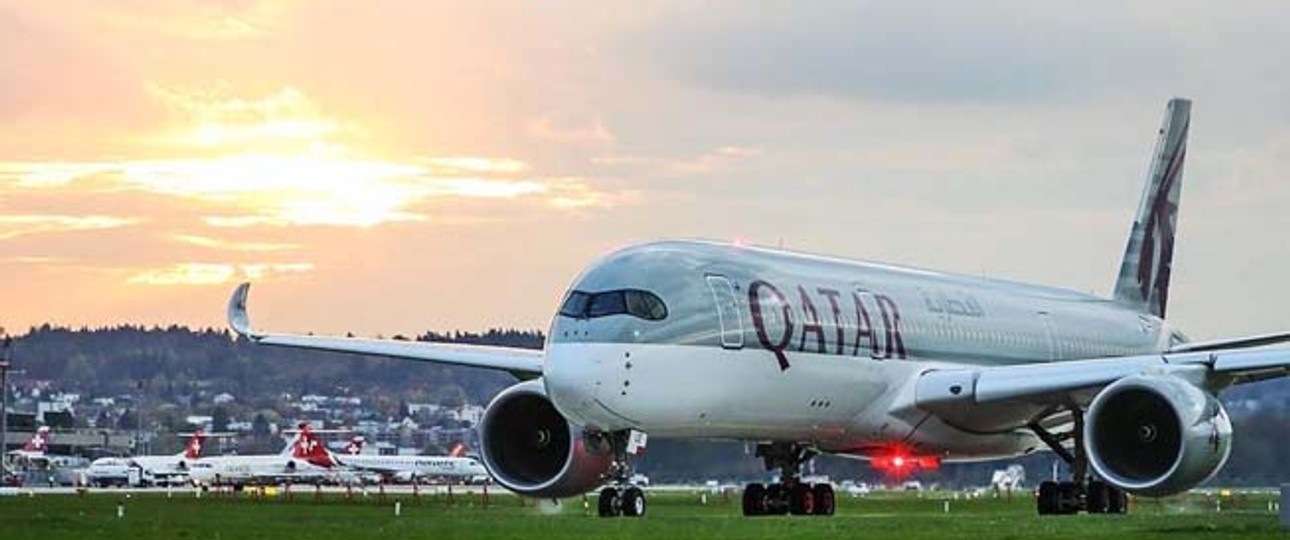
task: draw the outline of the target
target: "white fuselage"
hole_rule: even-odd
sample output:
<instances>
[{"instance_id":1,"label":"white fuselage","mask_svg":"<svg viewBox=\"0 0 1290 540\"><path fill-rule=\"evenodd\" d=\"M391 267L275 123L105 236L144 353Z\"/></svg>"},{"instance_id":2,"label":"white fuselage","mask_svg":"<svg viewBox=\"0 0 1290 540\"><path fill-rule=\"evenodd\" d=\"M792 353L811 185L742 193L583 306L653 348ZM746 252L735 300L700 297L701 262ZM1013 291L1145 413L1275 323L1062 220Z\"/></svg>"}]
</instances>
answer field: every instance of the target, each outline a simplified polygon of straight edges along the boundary
<instances>
[{"instance_id":1,"label":"white fuselage","mask_svg":"<svg viewBox=\"0 0 1290 540\"><path fill-rule=\"evenodd\" d=\"M426 478L439 478L468 479L488 475L487 471L479 461L473 458L441 456L389 456L370 454L349 454L336 456L336 460L343 466L359 470L389 475L404 480L412 480Z\"/></svg>"},{"instance_id":2,"label":"white fuselage","mask_svg":"<svg viewBox=\"0 0 1290 540\"><path fill-rule=\"evenodd\" d=\"M129 460L150 476L157 479L187 475L191 466L196 460L190 459L181 453L174 455L158 455L136 456Z\"/></svg>"},{"instance_id":3,"label":"white fuselage","mask_svg":"<svg viewBox=\"0 0 1290 540\"><path fill-rule=\"evenodd\" d=\"M573 289L590 293L620 289L649 290L662 298L670 310L665 320L649 321L627 315L556 317L547 347L543 381L557 410L576 422L601 430L638 429L657 436L809 441L825 451L867 456L892 445L908 445L946 459L990 458L1024 453L1042 446L1029 431L1018 430L1011 418L988 432L967 433L913 406L914 382L921 373L944 366L1016 364L1153 353L1166 349L1175 337L1161 320L1085 294L979 278L704 242L669 242L635 247L610 255L585 272ZM970 414L989 415L995 412L983 407Z\"/></svg>"},{"instance_id":4,"label":"white fuselage","mask_svg":"<svg viewBox=\"0 0 1290 540\"><path fill-rule=\"evenodd\" d=\"M127 458L106 457L96 459L91 462L85 473L89 481L96 484L105 484L112 483L125 484L129 479L132 466L131 461Z\"/></svg>"},{"instance_id":5,"label":"white fuselage","mask_svg":"<svg viewBox=\"0 0 1290 540\"><path fill-rule=\"evenodd\" d=\"M268 483L284 480L320 480L332 478L333 474L331 469L314 465L303 459L294 458L288 455L252 455L248 456L228 456L202 457L189 465L189 475L193 483L204 485L223 484Z\"/></svg>"}]
</instances>

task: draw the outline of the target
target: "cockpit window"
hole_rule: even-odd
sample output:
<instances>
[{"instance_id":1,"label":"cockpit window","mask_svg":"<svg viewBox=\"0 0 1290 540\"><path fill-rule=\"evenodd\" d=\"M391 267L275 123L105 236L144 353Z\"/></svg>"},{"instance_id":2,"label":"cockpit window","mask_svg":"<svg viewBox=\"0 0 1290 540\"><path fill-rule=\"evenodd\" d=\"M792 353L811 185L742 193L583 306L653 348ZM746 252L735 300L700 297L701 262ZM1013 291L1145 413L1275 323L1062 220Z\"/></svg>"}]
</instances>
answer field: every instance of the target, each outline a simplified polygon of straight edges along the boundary
<instances>
[{"instance_id":1,"label":"cockpit window","mask_svg":"<svg viewBox=\"0 0 1290 540\"><path fill-rule=\"evenodd\" d=\"M560 310L560 315L577 318L594 318L624 314L652 321L659 321L667 318L667 308L661 298L647 291L630 289L589 293L574 290L568 297Z\"/></svg>"},{"instance_id":2,"label":"cockpit window","mask_svg":"<svg viewBox=\"0 0 1290 540\"><path fill-rule=\"evenodd\" d=\"M617 314L627 313L624 291L608 291L594 294L591 299L588 306L587 315L589 318L593 318Z\"/></svg>"},{"instance_id":3,"label":"cockpit window","mask_svg":"<svg viewBox=\"0 0 1290 540\"><path fill-rule=\"evenodd\" d=\"M585 316L587 306L590 295L584 292L578 291L573 291L567 298L561 308L560 314L566 316L578 318Z\"/></svg>"},{"instance_id":4,"label":"cockpit window","mask_svg":"<svg viewBox=\"0 0 1290 540\"><path fill-rule=\"evenodd\" d=\"M627 313L647 320L658 321L665 319L667 315L667 308L661 299L655 295L646 291L636 290L625 291Z\"/></svg>"}]
</instances>

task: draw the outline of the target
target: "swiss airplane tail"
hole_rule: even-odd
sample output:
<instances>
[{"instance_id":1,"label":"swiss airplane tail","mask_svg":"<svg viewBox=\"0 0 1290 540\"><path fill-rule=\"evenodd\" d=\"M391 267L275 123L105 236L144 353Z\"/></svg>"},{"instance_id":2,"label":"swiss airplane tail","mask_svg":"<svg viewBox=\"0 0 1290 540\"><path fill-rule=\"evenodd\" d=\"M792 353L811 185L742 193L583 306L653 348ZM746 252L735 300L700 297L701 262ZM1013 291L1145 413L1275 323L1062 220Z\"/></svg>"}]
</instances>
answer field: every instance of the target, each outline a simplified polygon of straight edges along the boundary
<instances>
[{"instance_id":1,"label":"swiss airplane tail","mask_svg":"<svg viewBox=\"0 0 1290 540\"><path fill-rule=\"evenodd\" d=\"M1191 101L1175 97L1168 102L1141 200L1133 225L1114 289L1114 300L1160 317L1165 316L1181 189L1182 173L1189 129Z\"/></svg>"},{"instance_id":2,"label":"swiss airplane tail","mask_svg":"<svg viewBox=\"0 0 1290 540\"><path fill-rule=\"evenodd\" d=\"M292 458L301 459L313 465L329 468L337 464L323 442L319 439L307 423L302 423L298 426L299 432L292 447Z\"/></svg>"},{"instance_id":3,"label":"swiss airplane tail","mask_svg":"<svg viewBox=\"0 0 1290 540\"><path fill-rule=\"evenodd\" d=\"M50 428L46 426L38 427L36 432L30 440L22 446L22 451L35 454L43 454L47 449L49 440Z\"/></svg>"},{"instance_id":4,"label":"swiss airplane tail","mask_svg":"<svg viewBox=\"0 0 1290 540\"><path fill-rule=\"evenodd\" d=\"M208 436L204 431L200 429L191 434L188 442L185 447L184 451L181 453L182 457L188 460L195 460L200 458L204 442Z\"/></svg>"},{"instance_id":5,"label":"swiss airplane tail","mask_svg":"<svg viewBox=\"0 0 1290 540\"><path fill-rule=\"evenodd\" d=\"M360 435L351 438L351 439L344 449L345 453L349 455L354 455L361 454L366 442L365 438Z\"/></svg>"},{"instance_id":6,"label":"swiss airplane tail","mask_svg":"<svg viewBox=\"0 0 1290 540\"><path fill-rule=\"evenodd\" d=\"M467 453L468 447L462 442L456 442L451 448L449 452L449 457L465 457Z\"/></svg>"}]
</instances>

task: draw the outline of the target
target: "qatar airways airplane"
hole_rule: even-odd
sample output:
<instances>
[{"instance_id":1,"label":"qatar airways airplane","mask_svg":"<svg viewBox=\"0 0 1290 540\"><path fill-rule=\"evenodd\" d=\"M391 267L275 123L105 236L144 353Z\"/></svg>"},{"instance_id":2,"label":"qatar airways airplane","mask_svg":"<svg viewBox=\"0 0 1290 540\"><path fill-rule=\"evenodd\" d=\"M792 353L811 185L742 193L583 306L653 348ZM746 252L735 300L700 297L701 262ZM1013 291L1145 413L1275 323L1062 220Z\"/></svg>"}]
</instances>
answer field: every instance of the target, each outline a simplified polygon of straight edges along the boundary
<instances>
[{"instance_id":1,"label":"qatar airways airplane","mask_svg":"<svg viewBox=\"0 0 1290 540\"><path fill-rule=\"evenodd\" d=\"M646 507L641 489L630 486L629 443L638 432L658 437L728 439L754 442L768 469L780 469L780 482L748 485L743 494L744 515L833 513L833 488L801 481L801 464L822 453L892 464L1007 458L1048 448L1070 464L1072 479L1041 484L1037 501L1039 514L1125 512L1125 493L1159 496L1182 492L1206 480L1222 467L1231 452L1232 426L1216 394L1231 385L1288 375L1290 351L1258 347L1289 340L1288 333L1192 343L1165 320L1191 102L1177 98L1169 102L1111 298L1053 288L890 265L705 241L665 241L623 248L593 263L575 280L554 316L543 351L261 332L251 327L246 310L248 283L237 287L229 303L230 326L241 336L260 344L412 359L509 371L522 380L493 398L480 425L482 459L495 481L518 493L546 498L577 495L600 487L600 515L643 515Z\"/></svg>"}]
</instances>

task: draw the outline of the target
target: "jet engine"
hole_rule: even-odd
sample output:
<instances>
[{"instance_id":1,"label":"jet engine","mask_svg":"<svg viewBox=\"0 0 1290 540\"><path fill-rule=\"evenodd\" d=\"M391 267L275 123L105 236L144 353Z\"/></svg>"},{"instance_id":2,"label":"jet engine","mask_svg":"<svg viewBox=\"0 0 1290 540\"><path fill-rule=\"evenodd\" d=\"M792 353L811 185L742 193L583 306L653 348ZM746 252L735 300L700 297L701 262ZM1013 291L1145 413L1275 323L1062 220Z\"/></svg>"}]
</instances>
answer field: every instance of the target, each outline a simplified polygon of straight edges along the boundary
<instances>
[{"instance_id":1,"label":"jet engine","mask_svg":"<svg viewBox=\"0 0 1290 540\"><path fill-rule=\"evenodd\" d=\"M535 497L565 497L583 494L599 486L612 463L612 453L608 444L602 444L600 439L589 434L581 427L571 424L557 410L547 396L541 379L519 383L501 392L489 405L479 426L481 441L481 457L490 474L498 483L515 492Z\"/></svg>"},{"instance_id":2,"label":"jet engine","mask_svg":"<svg viewBox=\"0 0 1290 540\"><path fill-rule=\"evenodd\" d=\"M1121 379L1102 390L1094 399L1087 412L1084 434L1089 462L1098 475L1108 482L1131 493L1148 496L1163 496L1185 491L1206 480L1218 471L1228 459L1231 448L1232 428L1229 417L1215 396L1180 378L1169 375L1135 375Z\"/></svg>"}]
</instances>

